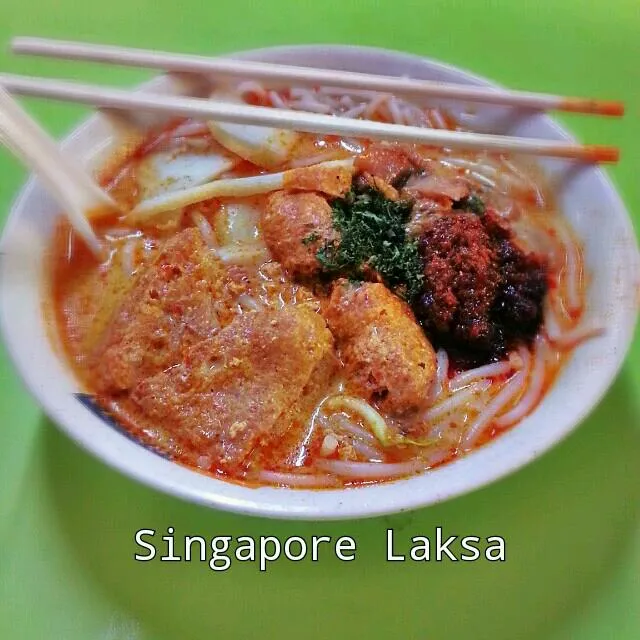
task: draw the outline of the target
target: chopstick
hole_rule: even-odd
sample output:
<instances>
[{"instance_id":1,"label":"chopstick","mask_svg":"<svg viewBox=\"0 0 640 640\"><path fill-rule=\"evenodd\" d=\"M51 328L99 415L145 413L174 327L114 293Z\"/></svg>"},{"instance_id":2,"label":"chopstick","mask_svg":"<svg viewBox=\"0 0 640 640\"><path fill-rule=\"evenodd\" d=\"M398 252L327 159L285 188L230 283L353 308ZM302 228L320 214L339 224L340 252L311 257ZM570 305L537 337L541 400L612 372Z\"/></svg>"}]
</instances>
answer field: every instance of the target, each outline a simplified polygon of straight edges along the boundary
<instances>
[{"instance_id":1,"label":"chopstick","mask_svg":"<svg viewBox=\"0 0 640 640\"><path fill-rule=\"evenodd\" d=\"M4 74L0 74L0 84L13 93L35 96L108 108L145 111L167 115L209 119L239 124L265 126L319 134L350 136L391 141L420 143L442 147L466 149L479 149L497 152L520 153L539 156L567 158L596 163L618 162L619 150L612 146L582 145L545 140L424 128L282 109L225 103L207 99L136 92L59 80Z\"/></svg>"},{"instance_id":2,"label":"chopstick","mask_svg":"<svg viewBox=\"0 0 640 640\"><path fill-rule=\"evenodd\" d=\"M20 54L26 54L73 60L80 60L157 69L173 72L191 72L309 85L325 85L339 88L368 90L412 97L426 96L539 110L554 110L608 116L623 116L625 107L621 102L490 88L369 74L338 70L321 69L224 58L213 58L204 56L153 51L115 46L27 37L17 37L12 42L12 52Z\"/></svg>"},{"instance_id":3,"label":"chopstick","mask_svg":"<svg viewBox=\"0 0 640 640\"><path fill-rule=\"evenodd\" d=\"M0 144L5 146L30 169L36 173L64 210L71 225L96 256L102 255L102 246L86 216L86 212L92 210L109 211L118 211L119 207L106 192L102 190L75 160L61 153L56 143L22 108L0 85Z\"/></svg>"}]
</instances>

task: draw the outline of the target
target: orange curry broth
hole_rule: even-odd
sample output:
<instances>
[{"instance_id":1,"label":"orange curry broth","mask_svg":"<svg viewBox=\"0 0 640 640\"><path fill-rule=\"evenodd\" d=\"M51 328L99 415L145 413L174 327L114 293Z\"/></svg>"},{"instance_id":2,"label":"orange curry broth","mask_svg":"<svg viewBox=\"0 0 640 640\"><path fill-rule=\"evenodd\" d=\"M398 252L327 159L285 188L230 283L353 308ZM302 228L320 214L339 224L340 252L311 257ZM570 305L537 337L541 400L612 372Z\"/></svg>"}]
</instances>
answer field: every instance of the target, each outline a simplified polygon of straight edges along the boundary
<instances>
[{"instance_id":1,"label":"orange curry broth","mask_svg":"<svg viewBox=\"0 0 640 640\"><path fill-rule=\"evenodd\" d=\"M104 262L97 259L78 236L74 234L65 218L61 218L56 226L47 262L47 270L51 296L45 302L45 312L55 325L57 339L52 342L62 345L64 355L85 390L92 393L91 368L86 365L86 354L99 342L98 329L91 330L94 335L84 335L77 322L77 309L90 316L98 315L100 306L116 310L118 302L132 285L133 277L128 282L114 283L109 281L111 254ZM114 154L112 161L105 164L98 176L99 183L126 209L131 208L139 199L135 168L136 162L155 151L171 130L183 121L173 121L160 129L150 132L142 141ZM128 398L98 397L99 404L114 415L118 422L139 439L153 447L158 444L140 426L140 412ZM299 444L301 436L307 426L307 420L297 417L282 441L262 447L258 458L268 469L271 462L289 454ZM314 152L340 149L340 138L328 135L320 142L313 136L304 137L296 150L299 158ZM115 228L137 233L140 229L128 225L115 214L105 215L92 215L94 229L99 236ZM144 227L144 236L157 244L178 230L191 226L187 215L182 215L178 227L167 231L159 231L152 227ZM386 452L386 462L395 462L411 459L417 453L413 447L392 447ZM231 474L213 466L207 473L227 480L251 486L257 484L238 474ZM557 363L547 366L542 397L554 382L565 358L558 357ZM255 175L266 171L246 161L242 161L231 172L234 177ZM207 216L214 215L225 199L214 199L197 205ZM489 425L477 446L485 444L510 428L502 429ZM317 435L309 444L306 459L311 460L317 455L321 444L321 438ZM376 483L380 480L344 481L337 479L336 486L342 486ZM327 395L346 382L338 374L327 390ZM454 449L449 456L436 465L445 464L458 456L459 452ZM108 322L108 314L96 324L104 329ZM170 455L176 461L186 463L182 455ZM457 127L455 122L449 115L447 123L452 128Z\"/></svg>"}]
</instances>

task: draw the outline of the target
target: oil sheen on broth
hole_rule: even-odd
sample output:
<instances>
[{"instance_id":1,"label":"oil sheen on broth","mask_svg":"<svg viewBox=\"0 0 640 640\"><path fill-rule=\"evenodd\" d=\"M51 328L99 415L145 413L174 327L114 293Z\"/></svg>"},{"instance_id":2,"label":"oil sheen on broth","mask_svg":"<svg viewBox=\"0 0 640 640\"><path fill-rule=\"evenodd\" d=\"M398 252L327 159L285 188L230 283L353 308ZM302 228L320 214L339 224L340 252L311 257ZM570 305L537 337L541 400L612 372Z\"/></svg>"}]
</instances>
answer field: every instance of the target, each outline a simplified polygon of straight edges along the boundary
<instances>
[{"instance_id":1,"label":"oil sheen on broth","mask_svg":"<svg viewBox=\"0 0 640 640\"><path fill-rule=\"evenodd\" d=\"M533 410L555 378L566 354L595 331L582 326L586 282L581 250L565 220L556 212L552 194L536 168L497 154L453 153L437 149L250 128L245 129L180 120L148 133L142 142L102 174L102 183L127 210L152 201L144 216L104 217L94 221L108 248L108 257L99 263L63 221L58 224L51 250L49 312L54 314L58 337L84 390L139 440L183 464L224 479L251 485L271 484L303 488L328 488L384 481L425 471L474 450L513 426ZM384 96L352 96L323 89L272 91L250 82L234 90L246 102L442 128L458 126L448 114ZM232 183L225 196L197 197L198 184L243 177L250 182ZM274 188L260 187L256 176L267 176Z\"/></svg>"}]
</instances>

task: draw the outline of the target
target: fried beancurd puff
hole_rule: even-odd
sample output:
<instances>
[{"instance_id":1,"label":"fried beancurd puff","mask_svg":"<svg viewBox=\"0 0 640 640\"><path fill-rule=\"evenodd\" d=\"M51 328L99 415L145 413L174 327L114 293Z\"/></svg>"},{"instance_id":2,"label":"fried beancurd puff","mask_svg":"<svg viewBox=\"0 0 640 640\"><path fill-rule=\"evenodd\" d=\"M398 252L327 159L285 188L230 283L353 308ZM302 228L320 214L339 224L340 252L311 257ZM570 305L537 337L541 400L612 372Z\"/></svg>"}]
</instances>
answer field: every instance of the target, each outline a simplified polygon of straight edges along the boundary
<instances>
[{"instance_id":1,"label":"fried beancurd puff","mask_svg":"<svg viewBox=\"0 0 640 640\"><path fill-rule=\"evenodd\" d=\"M326 199L315 193L278 191L270 196L261 218L261 229L266 243L272 255L294 276L309 277L317 274L321 269L316 255L318 251L325 243L335 241L338 237L338 232L332 227L332 210Z\"/></svg>"},{"instance_id":2,"label":"fried beancurd puff","mask_svg":"<svg viewBox=\"0 0 640 640\"><path fill-rule=\"evenodd\" d=\"M219 468L228 470L241 467L255 448L262 448L280 439L288 429L297 406L304 405L308 394L314 394L332 372L334 360L333 339L321 315L305 307L289 307L278 310L265 310L240 316L218 334L194 346L187 354L183 362L141 382L133 391L132 398L149 420L160 423L170 436L180 443L189 462L190 455L207 457Z\"/></svg>"},{"instance_id":3,"label":"fried beancurd puff","mask_svg":"<svg viewBox=\"0 0 640 640\"><path fill-rule=\"evenodd\" d=\"M404 415L425 408L429 401L429 393L436 371L436 357L432 346L418 325L408 305L379 283L352 284L345 280L340 280L334 288L325 313L328 325L335 337L340 355L347 371L349 381L360 395L376 404L383 410L396 415Z\"/></svg>"}]
</instances>

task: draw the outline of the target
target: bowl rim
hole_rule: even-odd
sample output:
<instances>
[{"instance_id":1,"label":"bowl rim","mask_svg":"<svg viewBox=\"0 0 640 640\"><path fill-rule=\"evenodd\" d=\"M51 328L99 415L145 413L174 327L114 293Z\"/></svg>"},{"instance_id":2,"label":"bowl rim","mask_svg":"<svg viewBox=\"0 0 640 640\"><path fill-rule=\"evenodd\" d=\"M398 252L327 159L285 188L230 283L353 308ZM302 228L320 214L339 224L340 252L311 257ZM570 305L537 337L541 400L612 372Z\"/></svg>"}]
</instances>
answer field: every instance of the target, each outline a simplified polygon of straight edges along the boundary
<instances>
[{"instance_id":1,"label":"bowl rim","mask_svg":"<svg viewBox=\"0 0 640 640\"><path fill-rule=\"evenodd\" d=\"M627 313L625 325L618 333L618 346L605 375L601 375L592 395L582 401L571 417L559 421L531 446L518 448L506 459L500 456L501 444L517 427L489 444L455 461L427 473L376 485L330 490L310 490L264 487L252 488L213 478L161 457L128 438L131 449L124 441L116 447L105 448L103 439L90 437L92 430L84 426L93 420L88 413L84 424L77 423L34 377L32 365L11 338L14 334L4 295L0 289L0 328L9 356L25 386L55 425L82 448L123 474L149 487L188 501L237 513L280 519L337 520L373 517L425 507L469 493L493 483L515 472L559 443L578 427L602 399L618 375L631 345L638 314L637 304L634 312ZM310 55L350 53L384 56L399 63L423 64L460 77L470 83L499 88L497 83L467 70L426 57L390 49L349 45L315 44L269 47L228 54L235 57L250 58L283 55L290 56L298 52ZM625 233L631 237L631 277L640 271L640 256L633 224L624 204L608 175L599 169L598 177L618 211ZM37 181L31 175L12 204L0 242L1 247L33 194ZM65 136L61 146L66 147L97 125L97 114L93 113ZM550 117L544 116L545 124L561 138L572 141L574 137ZM137 92L147 90L162 82L162 74L134 88ZM474 464L480 463L494 461L489 470L479 474L473 470ZM0 260L0 284L5 280L5 262ZM112 431L118 438L127 439L125 435ZM435 488L428 485L438 476Z\"/></svg>"}]
</instances>

